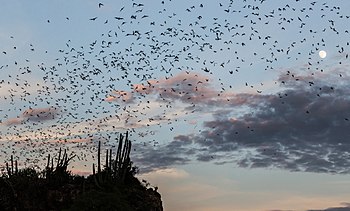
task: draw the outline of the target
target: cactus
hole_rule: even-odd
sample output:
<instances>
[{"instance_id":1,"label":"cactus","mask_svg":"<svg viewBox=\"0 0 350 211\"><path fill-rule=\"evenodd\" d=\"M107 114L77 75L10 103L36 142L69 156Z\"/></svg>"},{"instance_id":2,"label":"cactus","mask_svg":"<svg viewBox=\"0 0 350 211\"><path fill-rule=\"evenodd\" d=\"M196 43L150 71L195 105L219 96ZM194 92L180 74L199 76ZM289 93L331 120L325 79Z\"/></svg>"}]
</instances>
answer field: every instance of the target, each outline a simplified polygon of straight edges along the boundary
<instances>
[{"instance_id":1,"label":"cactus","mask_svg":"<svg viewBox=\"0 0 350 211\"><path fill-rule=\"evenodd\" d=\"M11 170L7 162L6 163L6 168L8 177L11 177L12 173L11 175Z\"/></svg>"},{"instance_id":2,"label":"cactus","mask_svg":"<svg viewBox=\"0 0 350 211\"><path fill-rule=\"evenodd\" d=\"M119 160L116 160L117 163L118 161L118 169L114 169L117 171L117 178L123 182L124 182L127 171L128 173L131 169L131 163L129 155L130 155L131 147L131 142L132 141L128 140L128 134L127 132L125 137L120 136L122 137L121 138L118 143L122 143L124 137L124 146L122 151L121 152L121 156ZM123 144L119 144L120 146Z\"/></svg>"},{"instance_id":3,"label":"cactus","mask_svg":"<svg viewBox=\"0 0 350 211\"><path fill-rule=\"evenodd\" d=\"M108 171L108 151L105 153L107 153L106 160L106 164L103 172L101 169L101 143L99 140L97 155L97 160L98 158L97 165L97 173L96 175L95 164L93 164L93 175L95 184L98 188L103 189L102 187L106 185L110 180L111 177L108 177L109 172Z\"/></svg>"},{"instance_id":4,"label":"cactus","mask_svg":"<svg viewBox=\"0 0 350 211\"><path fill-rule=\"evenodd\" d=\"M54 165L53 158L50 159L50 154L48 155L46 169L45 167L44 175L48 182L53 185L59 185L69 178L69 174L70 174L67 170L69 163L76 155L73 155L69 157L65 149L63 155L62 154L62 149L60 148L56 165L54 168ZM50 167L50 162L51 160L51 165Z\"/></svg>"},{"instance_id":5,"label":"cactus","mask_svg":"<svg viewBox=\"0 0 350 211\"><path fill-rule=\"evenodd\" d=\"M58 158L56 167L55 171L61 170L62 171L66 171L70 161L75 157L77 156L75 155L73 155L69 157L68 156L66 152L66 150L64 150L64 153L62 159L60 159L61 155L61 147L59 153L59 158Z\"/></svg>"},{"instance_id":6,"label":"cactus","mask_svg":"<svg viewBox=\"0 0 350 211\"><path fill-rule=\"evenodd\" d=\"M130 155L131 147L131 142L128 138L128 132L126 132L125 138L121 133L120 135L118 147L116 156L112 170L114 178L123 183L125 180L126 173L130 172L131 168L131 163L129 155Z\"/></svg>"},{"instance_id":7,"label":"cactus","mask_svg":"<svg viewBox=\"0 0 350 211\"><path fill-rule=\"evenodd\" d=\"M7 162L6 163L6 168L8 177L10 177L17 174L18 172L18 164L16 159L14 162L13 155L11 155L10 161L11 165L11 168Z\"/></svg>"},{"instance_id":8,"label":"cactus","mask_svg":"<svg viewBox=\"0 0 350 211\"><path fill-rule=\"evenodd\" d=\"M103 171L101 171L101 166L100 162L101 158L101 143L99 142L98 146L97 159L98 157L97 164L97 174L95 168L95 164L93 164L93 175L95 183L97 187L102 187L103 184L119 182L124 183L126 176L131 170L132 164L129 156L131 149L131 142L128 138L128 131L124 137L121 133L120 136L117 151L115 156L115 160L112 160L112 149L106 150L106 160L105 165Z\"/></svg>"},{"instance_id":9,"label":"cactus","mask_svg":"<svg viewBox=\"0 0 350 211\"><path fill-rule=\"evenodd\" d=\"M100 162L100 153L101 143L99 140L98 151L98 173L102 172L101 171Z\"/></svg>"},{"instance_id":10,"label":"cactus","mask_svg":"<svg viewBox=\"0 0 350 211\"><path fill-rule=\"evenodd\" d=\"M100 187L101 182L104 182L99 180L101 180L100 177L97 176L95 170L95 164L93 164L93 176L95 184L98 188L102 189L101 185Z\"/></svg>"}]
</instances>

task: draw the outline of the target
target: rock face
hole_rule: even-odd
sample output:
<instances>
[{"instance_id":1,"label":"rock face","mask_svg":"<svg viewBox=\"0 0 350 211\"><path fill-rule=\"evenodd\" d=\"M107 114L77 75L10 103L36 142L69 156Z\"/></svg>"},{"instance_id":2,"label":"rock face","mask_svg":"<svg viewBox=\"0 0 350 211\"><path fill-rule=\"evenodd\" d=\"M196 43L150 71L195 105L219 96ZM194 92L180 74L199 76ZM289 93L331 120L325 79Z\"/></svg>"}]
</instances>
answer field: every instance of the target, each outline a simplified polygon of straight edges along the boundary
<instances>
[{"instance_id":1,"label":"rock face","mask_svg":"<svg viewBox=\"0 0 350 211\"><path fill-rule=\"evenodd\" d=\"M152 208L151 209L151 210L156 211L163 211L162 201L161 199L161 195L156 191L152 189L151 191L153 191L147 196L149 196L149 200L148 200L150 203Z\"/></svg>"},{"instance_id":2,"label":"rock face","mask_svg":"<svg viewBox=\"0 0 350 211\"><path fill-rule=\"evenodd\" d=\"M132 210L143 211L163 211L162 203L160 194L152 189L153 188L149 188L147 189L142 191L138 190L134 190L130 195L132 197L128 200L131 204Z\"/></svg>"}]
</instances>

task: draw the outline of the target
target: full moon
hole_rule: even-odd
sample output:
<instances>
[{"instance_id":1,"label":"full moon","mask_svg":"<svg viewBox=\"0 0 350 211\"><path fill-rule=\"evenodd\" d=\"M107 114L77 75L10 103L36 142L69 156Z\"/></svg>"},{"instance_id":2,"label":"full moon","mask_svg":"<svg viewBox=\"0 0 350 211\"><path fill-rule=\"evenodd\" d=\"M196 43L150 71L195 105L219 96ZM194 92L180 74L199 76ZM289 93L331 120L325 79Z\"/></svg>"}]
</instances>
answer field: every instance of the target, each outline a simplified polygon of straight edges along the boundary
<instances>
[{"instance_id":1,"label":"full moon","mask_svg":"<svg viewBox=\"0 0 350 211\"><path fill-rule=\"evenodd\" d=\"M327 55L326 51L322 50L318 52L320 53L319 54L320 58L322 58L322 59L326 57Z\"/></svg>"}]
</instances>

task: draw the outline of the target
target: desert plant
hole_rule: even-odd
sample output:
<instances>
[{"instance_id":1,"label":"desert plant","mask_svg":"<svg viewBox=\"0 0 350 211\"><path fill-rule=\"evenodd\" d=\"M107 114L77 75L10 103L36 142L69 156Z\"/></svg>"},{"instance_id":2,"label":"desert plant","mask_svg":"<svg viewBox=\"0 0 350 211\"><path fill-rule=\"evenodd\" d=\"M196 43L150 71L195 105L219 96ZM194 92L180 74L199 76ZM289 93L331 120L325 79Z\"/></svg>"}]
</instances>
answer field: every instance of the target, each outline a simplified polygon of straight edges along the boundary
<instances>
[{"instance_id":1,"label":"desert plant","mask_svg":"<svg viewBox=\"0 0 350 211\"><path fill-rule=\"evenodd\" d=\"M50 153L48 156L46 168L44 169L43 174L46 179L47 182L52 186L59 186L65 183L71 178L71 174L69 170L68 172L68 168L69 162L77 155L73 155L69 156L68 155L65 149L62 156L62 149L60 148L56 165L54 168L53 159L52 157L50 166Z\"/></svg>"},{"instance_id":2,"label":"desert plant","mask_svg":"<svg viewBox=\"0 0 350 211\"><path fill-rule=\"evenodd\" d=\"M11 168L7 162L6 163L7 176L10 177L13 175L17 174L18 172L18 168L17 159L16 161L13 160L13 156L12 154L10 160L11 164ZM15 161L15 165L14 164Z\"/></svg>"},{"instance_id":3,"label":"desert plant","mask_svg":"<svg viewBox=\"0 0 350 211\"><path fill-rule=\"evenodd\" d=\"M118 183L123 184L127 176L130 175L135 176L133 175L137 172L137 168L132 166L132 163L130 159L131 142L128 138L128 132L126 132L126 135L120 134L118 146L114 161L112 158L112 150L106 150L106 161L103 171L101 165L101 141L98 145L97 158L97 174L95 164L93 164L92 168L93 172L94 180L97 187L102 188L102 186L105 186L110 183Z\"/></svg>"}]
</instances>

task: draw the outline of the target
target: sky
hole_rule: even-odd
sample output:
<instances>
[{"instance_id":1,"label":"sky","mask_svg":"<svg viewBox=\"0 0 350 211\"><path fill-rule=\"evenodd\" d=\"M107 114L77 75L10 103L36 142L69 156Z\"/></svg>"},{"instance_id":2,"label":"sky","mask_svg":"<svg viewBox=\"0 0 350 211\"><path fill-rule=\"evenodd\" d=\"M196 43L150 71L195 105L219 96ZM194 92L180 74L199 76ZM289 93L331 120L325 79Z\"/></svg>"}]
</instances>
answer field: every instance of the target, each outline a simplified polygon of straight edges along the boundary
<instances>
[{"instance_id":1,"label":"sky","mask_svg":"<svg viewBox=\"0 0 350 211\"><path fill-rule=\"evenodd\" d=\"M185 210L296 211L350 211L350 145L348 131L350 126L349 69L349 17L350 1L338 0L311 1L307 0L260 0L222 1L146 0L133 1L125 0L28 1L15 0L2 2L0 9L0 163L6 163L12 154L22 167L33 166L42 167L48 154L55 155L60 147L77 156L71 164L72 173L89 174L96 155L97 144L100 140L104 149L115 149L119 134L129 131L133 149L131 155L133 162L140 170L139 179L145 179L158 188L166 211Z\"/></svg>"}]
</instances>

